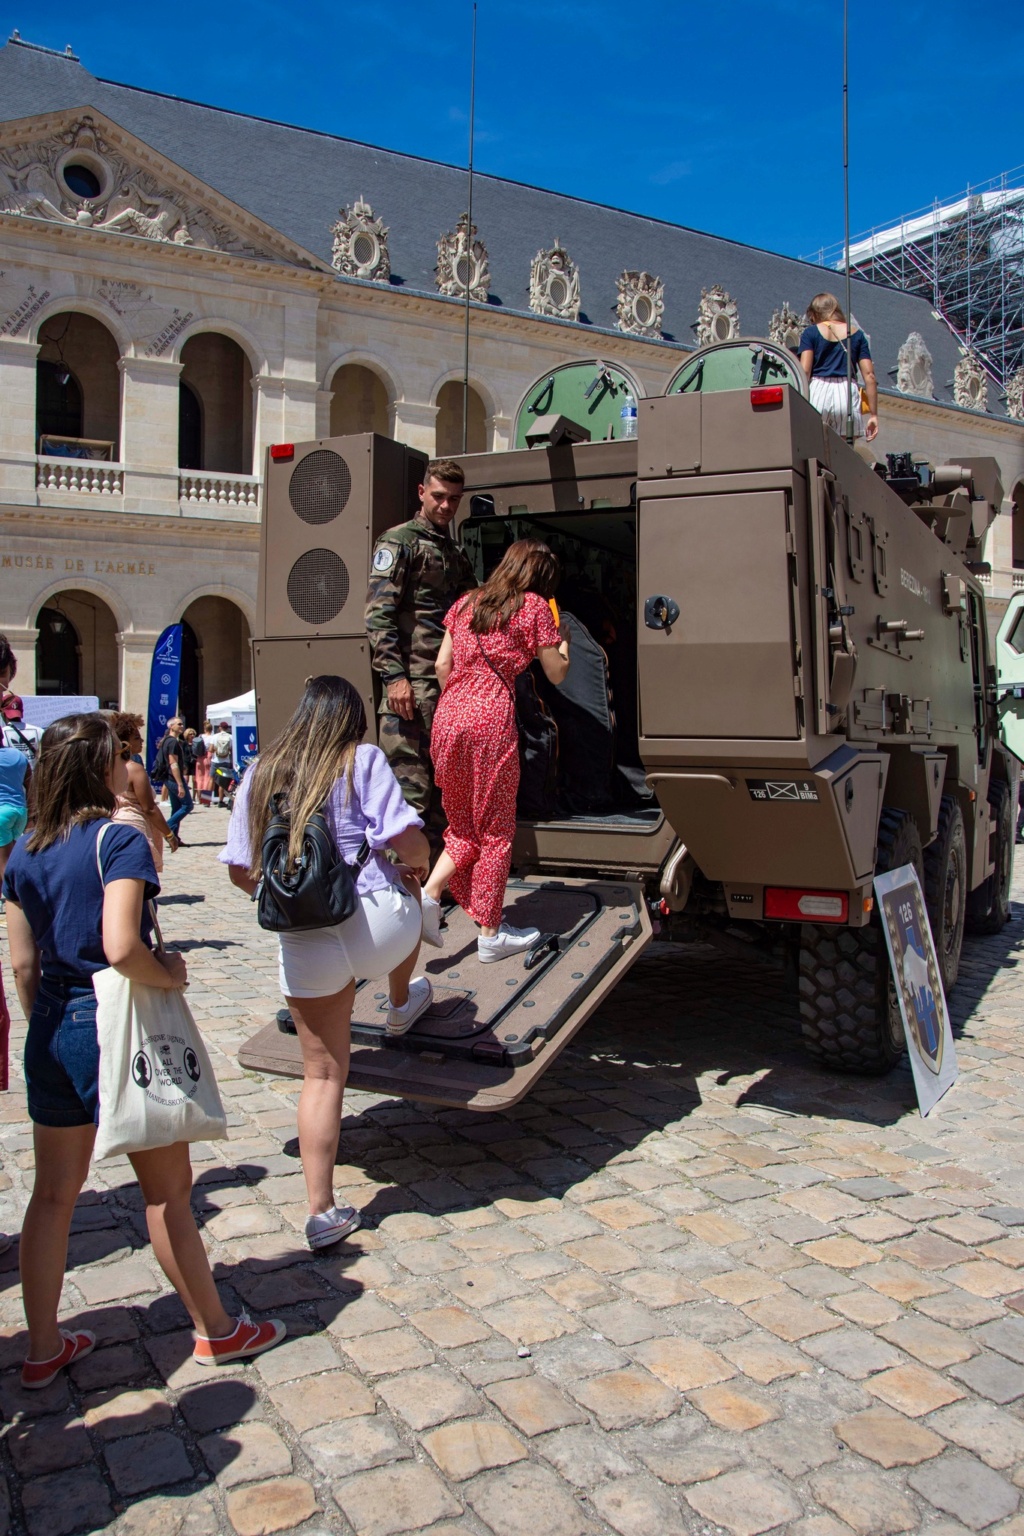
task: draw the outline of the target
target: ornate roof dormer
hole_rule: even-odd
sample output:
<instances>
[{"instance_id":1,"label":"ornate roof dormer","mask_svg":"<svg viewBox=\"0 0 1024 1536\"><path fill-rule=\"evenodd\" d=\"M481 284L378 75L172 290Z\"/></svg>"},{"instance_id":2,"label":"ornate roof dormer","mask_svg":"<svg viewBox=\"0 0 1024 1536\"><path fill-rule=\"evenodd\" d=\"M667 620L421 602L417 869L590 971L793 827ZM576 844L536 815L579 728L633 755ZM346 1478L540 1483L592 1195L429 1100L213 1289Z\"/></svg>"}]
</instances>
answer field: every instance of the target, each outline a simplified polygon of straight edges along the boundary
<instances>
[{"instance_id":1,"label":"ornate roof dormer","mask_svg":"<svg viewBox=\"0 0 1024 1536\"><path fill-rule=\"evenodd\" d=\"M1007 413L1010 418L1017 420L1024 420L1024 367L1013 373L1007 382L1005 400Z\"/></svg>"},{"instance_id":2,"label":"ornate roof dormer","mask_svg":"<svg viewBox=\"0 0 1024 1536\"><path fill-rule=\"evenodd\" d=\"M332 266L344 275L382 283L389 282L391 269L388 247L388 230L366 202L360 196L350 209L346 207L339 209L339 220L330 227L333 238Z\"/></svg>"},{"instance_id":3,"label":"ornate roof dormer","mask_svg":"<svg viewBox=\"0 0 1024 1536\"><path fill-rule=\"evenodd\" d=\"M660 278L644 271L622 271L617 281L618 296L617 305L617 326L621 331L651 339L660 338L664 309L664 283Z\"/></svg>"},{"instance_id":4,"label":"ornate roof dormer","mask_svg":"<svg viewBox=\"0 0 1024 1536\"><path fill-rule=\"evenodd\" d=\"M578 267L556 239L551 250L538 252L531 264L529 306L535 313L573 321L578 320L580 309L580 283Z\"/></svg>"},{"instance_id":5,"label":"ornate roof dormer","mask_svg":"<svg viewBox=\"0 0 1024 1536\"><path fill-rule=\"evenodd\" d=\"M444 295L461 298L468 296L480 302L487 302L490 283L489 259L485 246L477 236L477 226L470 227L468 213L464 213L459 220L455 230L442 235L437 243L438 257L436 269L438 291Z\"/></svg>"},{"instance_id":6,"label":"ornate roof dormer","mask_svg":"<svg viewBox=\"0 0 1024 1536\"><path fill-rule=\"evenodd\" d=\"M934 398L933 367L933 358L919 332L911 332L900 348L897 357L897 372L896 387L901 393L926 398Z\"/></svg>"},{"instance_id":7,"label":"ornate roof dormer","mask_svg":"<svg viewBox=\"0 0 1024 1536\"><path fill-rule=\"evenodd\" d=\"M955 403L962 408L983 412L987 409L988 387L988 379L977 354L969 349L960 348L963 354L954 371L953 390Z\"/></svg>"},{"instance_id":8,"label":"ornate roof dormer","mask_svg":"<svg viewBox=\"0 0 1024 1536\"><path fill-rule=\"evenodd\" d=\"M699 346L728 340L739 335L740 330L737 304L720 284L716 284L708 289L702 289L697 321L695 325L696 337Z\"/></svg>"},{"instance_id":9,"label":"ornate roof dormer","mask_svg":"<svg viewBox=\"0 0 1024 1536\"><path fill-rule=\"evenodd\" d=\"M769 328L769 340L792 351L796 351L805 322L789 305L788 301L784 301L781 307L773 312Z\"/></svg>"}]
</instances>

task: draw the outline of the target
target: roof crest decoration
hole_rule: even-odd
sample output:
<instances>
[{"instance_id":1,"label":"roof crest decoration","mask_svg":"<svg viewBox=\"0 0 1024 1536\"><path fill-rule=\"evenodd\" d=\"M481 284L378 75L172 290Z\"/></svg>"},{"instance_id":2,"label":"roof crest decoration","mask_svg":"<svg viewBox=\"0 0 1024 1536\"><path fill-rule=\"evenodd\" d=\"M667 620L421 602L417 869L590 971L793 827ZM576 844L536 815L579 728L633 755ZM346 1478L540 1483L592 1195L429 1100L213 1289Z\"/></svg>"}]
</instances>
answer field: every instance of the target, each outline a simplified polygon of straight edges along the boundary
<instances>
[{"instance_id":1,"label":"roof crest decoration","mask_svg":"<svg viewBox=\"0 0 1024 1536\"><path fill-rule=\"evenodd\" d=\"M469 297L482 303L487 302L491 278L487 251L482 241L478 238L476 224L470 226L468 213L462 213L455 230L441 235L437 243L438 257L436 269L438 291L444 295L461 298Z\"/></svg>"}]
</instances>

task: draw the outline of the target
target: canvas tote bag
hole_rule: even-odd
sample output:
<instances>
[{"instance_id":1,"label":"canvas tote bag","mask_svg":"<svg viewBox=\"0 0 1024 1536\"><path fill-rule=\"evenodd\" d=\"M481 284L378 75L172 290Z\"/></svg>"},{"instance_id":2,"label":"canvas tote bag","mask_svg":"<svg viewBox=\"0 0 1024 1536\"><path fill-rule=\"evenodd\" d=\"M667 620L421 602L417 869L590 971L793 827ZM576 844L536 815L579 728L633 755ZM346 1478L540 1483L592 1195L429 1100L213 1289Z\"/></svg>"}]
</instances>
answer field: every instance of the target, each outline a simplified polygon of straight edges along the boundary
<instances>
[{"instance_id":1,"label":"canvas tote bag","mask_svg":"<svg viewBox=\"0 0 1024 1536\"><path fill-rule=\"evenodd\" d=\"M93 975L100 1056L99 1081L99 1125L93 1154L96 1159L164 1147L179 1142L227 1138L226 1116L209 1056L181 990L161 989L134 982L110 967ZM102 884L101 844L109 823L101 827L97 840L97 863ZM164 947L154 908L152 914L159 953Z\"/></svg>"}]
</instances>

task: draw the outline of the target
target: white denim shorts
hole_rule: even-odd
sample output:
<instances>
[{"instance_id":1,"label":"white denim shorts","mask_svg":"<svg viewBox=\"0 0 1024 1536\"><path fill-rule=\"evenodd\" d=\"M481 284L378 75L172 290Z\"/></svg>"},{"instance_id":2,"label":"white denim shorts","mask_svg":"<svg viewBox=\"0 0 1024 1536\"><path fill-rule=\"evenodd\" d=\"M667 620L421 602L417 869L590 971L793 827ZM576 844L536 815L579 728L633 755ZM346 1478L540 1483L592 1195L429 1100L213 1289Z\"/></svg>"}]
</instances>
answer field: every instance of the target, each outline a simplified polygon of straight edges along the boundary
<instances>
[{"instance_id":1,"label":"white denim shorts","mask_svg":"<svg viewBox=\"0 0 1024 1536\"><path fill-rule=\"evenodd\" d=\"M421 936L421 914L418 902L404 890L390 887L362 895L357 910L344 922L334 927L279 935L279 984L285 997L301 998L331 996L355 979L374 980L384 976L409 956Z\"/></svg>"}]
</instances>

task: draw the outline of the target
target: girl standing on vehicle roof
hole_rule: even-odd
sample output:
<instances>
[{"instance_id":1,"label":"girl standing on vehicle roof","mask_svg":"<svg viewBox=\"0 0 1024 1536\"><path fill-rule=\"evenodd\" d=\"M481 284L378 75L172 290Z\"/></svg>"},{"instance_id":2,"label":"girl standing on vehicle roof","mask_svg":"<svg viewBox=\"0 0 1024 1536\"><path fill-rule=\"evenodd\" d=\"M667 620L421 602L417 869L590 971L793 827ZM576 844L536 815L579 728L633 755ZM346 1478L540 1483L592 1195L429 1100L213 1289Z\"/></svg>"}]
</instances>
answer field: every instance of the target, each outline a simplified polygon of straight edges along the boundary
<instances>
[{"instance_id":1,"label":"girl standing on vehicle roof","mask_svg":"<svg viewBox=\"0 0 1024 1536\"><path fill-rule=\"evenodd\" d=\"M799 348L800 361L809 382L811 402L829 425L842 434L846 434L852 407L853 433L871 442L878 433L877 382L867 338L859 327L850 332L842 307L834 295L823 291L811 300L806 312L809 323L800 337ZM862 393L857 381L858 369L863 383L863 391L866 396L867 412L862 412ZM848 352L852 363L849 372L851 382L848 387Z\"/></svg>"},{"instance_id":2,"label":"girl standing on vehicle roof","mask_svg":"<svg viewBox=\"0 0 1024 1536\"><path fill-rule=\"evenodd\" d=\"M556 625L551 605L559 574L559 561L546 544L526 538L511 545L485 585L457 602L448 612L436 669L443 690L434 717L430 749L448 823L444 836L445 845L423 892L424 939L440 948L440 899L446 887L479 928L478 955L485 964L531 948L540 936L537 929L516 929L503 920L504 895L511 863L520 772L514 679L537 658L551 683L561 684L569 668L569 643L566 628Z\"/></svg>"}]
</instances>

